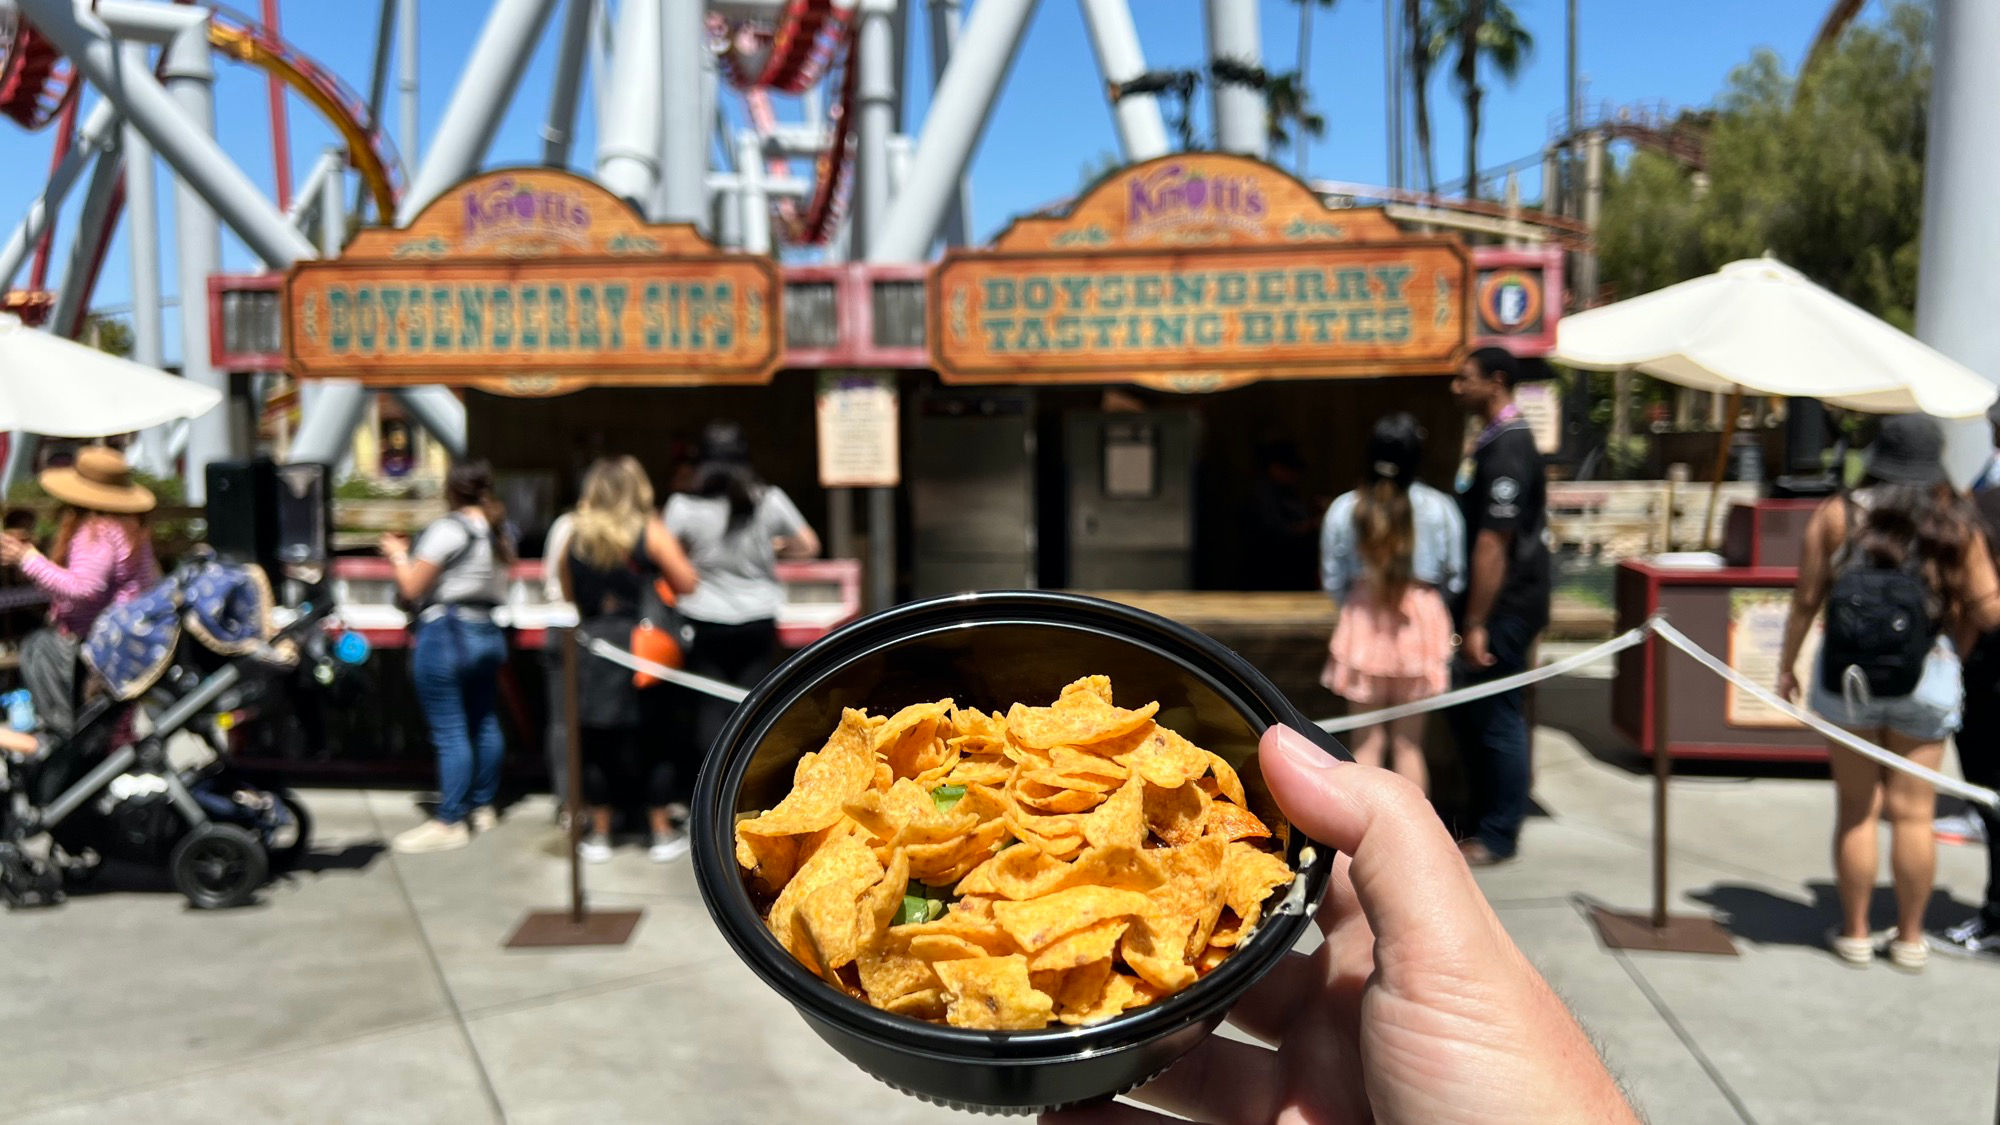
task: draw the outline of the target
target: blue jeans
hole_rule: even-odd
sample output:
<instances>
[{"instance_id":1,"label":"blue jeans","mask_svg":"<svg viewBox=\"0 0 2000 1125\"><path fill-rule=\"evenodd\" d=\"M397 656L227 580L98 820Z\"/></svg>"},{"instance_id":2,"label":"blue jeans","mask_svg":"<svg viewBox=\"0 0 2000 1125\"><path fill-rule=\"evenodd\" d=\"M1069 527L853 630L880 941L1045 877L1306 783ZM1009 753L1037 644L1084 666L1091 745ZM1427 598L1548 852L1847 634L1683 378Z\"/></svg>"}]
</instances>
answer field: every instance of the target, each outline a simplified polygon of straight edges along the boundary
<instances>
[{"instance_id":1,"label":"blue jeans","mask_svg":"<svg viewBox=\"0 0 2000 1125\"><path fill-rule=\"evenodd\" d=\"M1523 689L1517 689L1457 706L1448 713L1459 754L1467 764L1471 785L1471 811L1476 820L1474 836L1496 856L1511 857L1517 849L1517 838L1528 808L1531 772L1529 733L1525 715ZM1538 631L1521 618L1495 616L1488 621L1488 645L1495 662L1487 668L1472 669L1461 663L1454 665L1454 687L1468 686L1525 671L1528 652Z\"/></svg>"},{"instance_id":2,"label":"blue jeans","mask_svg":"<svg viewBox=\"0 0 2000 1125\"><path fill-rule=\"evenodd\" d=\"M493 624L446 616L418 625L411 657L412 680L438 755L441 795L434 817L447 825L462 822L473 808L492 804L497 796L504 746L497 709L498 675L508 651L503 631Z\"/></svg>"}]
</instances>

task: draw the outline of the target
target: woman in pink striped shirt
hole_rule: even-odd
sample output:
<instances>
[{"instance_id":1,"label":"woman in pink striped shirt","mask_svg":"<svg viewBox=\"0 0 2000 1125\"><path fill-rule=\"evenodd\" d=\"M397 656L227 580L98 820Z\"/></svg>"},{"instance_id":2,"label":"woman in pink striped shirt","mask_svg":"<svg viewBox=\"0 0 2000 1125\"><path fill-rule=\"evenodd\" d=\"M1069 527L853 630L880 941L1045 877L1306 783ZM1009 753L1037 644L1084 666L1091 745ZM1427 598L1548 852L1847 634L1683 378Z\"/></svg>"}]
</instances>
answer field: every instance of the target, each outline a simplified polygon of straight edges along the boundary
<instances>
[{"instance_id":1,"label":"woman in pink striped shirt","mask_svg":"<svg viewBox=\"0 0 2000 1125\"><path fill-rule=\"evenodd\" d=\"M155 507L154 494L135 482L123 456L110 448L93 447L82 450L71 467L47 470L38 478L45 492L65 505L55 540L46 556L26 540L0 536L0 562L20 567L24 575L50 595L52 627L73 640L84 640L99 615L109 607L131 599L151 588L160 577L145 516Z\"/></svg>"}]
</instances>

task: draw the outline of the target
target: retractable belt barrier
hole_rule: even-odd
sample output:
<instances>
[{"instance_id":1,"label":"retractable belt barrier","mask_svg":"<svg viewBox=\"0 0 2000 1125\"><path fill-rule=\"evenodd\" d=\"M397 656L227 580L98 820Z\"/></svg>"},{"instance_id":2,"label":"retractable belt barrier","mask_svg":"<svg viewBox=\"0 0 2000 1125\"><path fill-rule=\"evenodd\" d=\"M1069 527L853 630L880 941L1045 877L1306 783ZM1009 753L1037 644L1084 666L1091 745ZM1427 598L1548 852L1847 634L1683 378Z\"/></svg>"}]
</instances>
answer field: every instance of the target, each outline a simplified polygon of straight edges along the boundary
<instances>
[{"instance_id":1,"label":"retractable belt barrier","mask_svg":"<svg viewBox=\"0 0 2000 1125\"><path fill-rule=\"evenodd\" d=\"M1332 734L1438 710L1496 695L1573 672L1598 660L1644 643L1650 634L1682 651L1706 668L1766 704L1837 743L1884 766L1917 777L1942 792L1991 808L2000 808L2000 792L1947 776L1904 758L1791 703L1708 653L1661 617L1653 617L1641 625L1589 649L1537 668L1454 690L1420 701L1318 721L1320 727ZM635 671L733 703L740 703L749 693L737 686L642 659L602 639L590 641L585 648L590 654Z\"/></svg>"},{"instance_id":2,"label":"retractable belt barrier","mask_svg":"<svg viewBox=\"0 0 2000 1125\"><path fill-rule=\"evenodd\" d=\"M1940 791L1991 808L2000 809L2000 793L1943 774L1902 757L1789 702L1707 652L1664 619L1653 616L1642 625L1587 650L1534 669L1457 689L1420 701L1319 721L1316 725L1333 734L1442 709L1496 695L1571 672L1603 658L1644 643L1649 633L1687 654L1703 666L1750 695L1831 740L1888 768L1922 779Z\"/></svg>"}]
</instances>

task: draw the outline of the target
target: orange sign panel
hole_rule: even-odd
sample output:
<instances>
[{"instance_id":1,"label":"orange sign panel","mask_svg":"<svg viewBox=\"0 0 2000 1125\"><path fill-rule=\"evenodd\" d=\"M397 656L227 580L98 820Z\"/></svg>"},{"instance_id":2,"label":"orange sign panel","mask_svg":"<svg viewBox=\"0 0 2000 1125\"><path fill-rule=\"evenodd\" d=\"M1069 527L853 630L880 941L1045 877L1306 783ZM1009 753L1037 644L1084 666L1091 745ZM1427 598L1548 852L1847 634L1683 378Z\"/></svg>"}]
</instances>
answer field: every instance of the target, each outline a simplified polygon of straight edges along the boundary
<instances>
[{"instance_id":1,"label":"orange sign panel","mask_svg":"<svg viewBox=\"0 0 2000 1125\"><path fill-rule=\"evenodd\" d=\"M690 385L767 381L779 361L779 274L768 257L719 252L686 225L647 226L623 203L591 182L557 171L519 170L489 173L449 191L405 229L364 231L338 261L301 263L288 274L284 294L289 365L299 377L353 378L372 385L445 383L515 394L554 394L585 386Z\"/></svg>"},{"instance_id":2,"label":"orange sign panel","mask_svg":"<svg viewBox=\"0 0 2000 1125\"><path fill-rule=\"evenodd\" d=\"M1062 218L1029 218L1016 223L987 251L953 251L931 276L929 341L935 365L946 382L1138 382L1178 390L1207 390L1262 378L1331 377L1450 371L1462 360L1470 330L1470 262L1455 239L1407 237L1377 209L1329 210L1305 185L1264 163L1225 154L1181 154L1125 169L1096 185Z\"/></svg>"}]
</instances>

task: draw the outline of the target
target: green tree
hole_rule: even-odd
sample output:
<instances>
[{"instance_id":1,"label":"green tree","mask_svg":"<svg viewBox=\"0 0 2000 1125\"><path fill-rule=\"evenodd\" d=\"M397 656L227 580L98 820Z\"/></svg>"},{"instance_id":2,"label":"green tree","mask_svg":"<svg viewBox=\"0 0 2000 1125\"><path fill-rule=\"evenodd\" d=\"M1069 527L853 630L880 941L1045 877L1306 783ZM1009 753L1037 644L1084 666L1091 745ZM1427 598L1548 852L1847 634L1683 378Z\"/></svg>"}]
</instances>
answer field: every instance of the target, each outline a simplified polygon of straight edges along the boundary
<instances>
[{"instance_id":1,"label":"green tree","mask_svg":"<svg viewBox=\"0 0 2000 1125\"><path fill-rule=\"evenodd\" d=\"M1317 138L1325 133L1325 118L1312 107L1310 95L1299 72L1287 72L1268 75L1263 88L1267 117L1267 137L1273 156L1296 136L1300 141L1297 172L1304 175L1304 139Z\"/></svg>"},{"instance_id":2,"label":"green tree","mask_svg":"<svg viewBox=\"0 0 2000 1125\"><path fill-rule=\"evenodd\" d=\"M1478 197L1478 147L1484 89L1480 75L1482 66L1492 69L1510 84L1516 80L1533 52L1533 38L1507 0L1432 0L1426 47L1433 63L1452 55L1454 80L1465 109L1466 198ZM1427 133L1427 123L1420 123L1420 133Z\"/></svg>"},{"instance_id":3,"label":"green tree","mask_svg":"<svg viewBox=\"0 0 2000 1125\"><path fill-rule=\"evenodd\" d=\"M135 339L132 327L125 320L93 314L87 317L78 339L102 351L123 358L130 358L134 351Z\"/></svg>"},{"instance_id":4,"label":"green tree","mask_svg":"<svg viewBox=\"0 0 2000 1125\"><path fill-rule=\"evenodd\" d=\"M1332 9L1337 0L1292 0L1300 9L1300 20L1297 70L1290 76L1298 94L1298 115L1294 116L1299 126L1295 173L1303 178L1306 172L1308 137L1316 138L1324 134L1325 119L1308 108L1309 97L1303 84L1310 71L1312 36L1312 18L1315 8ZM1280 127L1283 119L1277 109L1278 94L1268 85L1266 95L1272 123L1270 139L1275 149L1284 143ZM1305 117L1309 112L1311 120L1309 125Z\"/></svg>"},{"instance_id":5,"label":"green tree","mask_svg":"<svg viewBox=\"0 0 2000 1125\"><path fill-rule=\"evenodd\" d=\"M1854 26L1818 59L1805 82L1785 74L1774 53L1761 51L1731 75L1704 145L1705 171L1693 174L1663 155L1639 150L1609 176L1598 235L1601 275L1619 296L1635 295L1708 272L1732 260L1770 253L1843 297L1905 329L1913 327L1931 62L1929 6L1905 1L1879 23Z\"/></svg>"},{"instance_id":6,"label":"green tree","mask_svg":"<svg viewBox=\"0 0 2000 1125\"><path fill-rule=\"evenodd\" d=\"M1435 12L1433 4L1424 0L1402 0L1409 63L1408 72L1413 101L1413 122L1419 153L1425 193L1436 194L1435 158L1429 111L1429 86L1431 69L1437 58L1433 46L1435 38Z\"/></svg>"}]
</instances>

